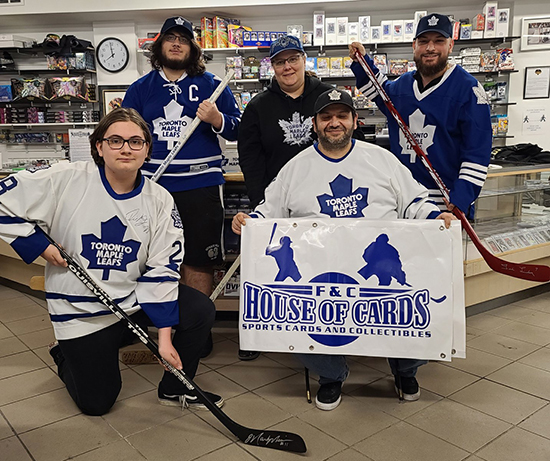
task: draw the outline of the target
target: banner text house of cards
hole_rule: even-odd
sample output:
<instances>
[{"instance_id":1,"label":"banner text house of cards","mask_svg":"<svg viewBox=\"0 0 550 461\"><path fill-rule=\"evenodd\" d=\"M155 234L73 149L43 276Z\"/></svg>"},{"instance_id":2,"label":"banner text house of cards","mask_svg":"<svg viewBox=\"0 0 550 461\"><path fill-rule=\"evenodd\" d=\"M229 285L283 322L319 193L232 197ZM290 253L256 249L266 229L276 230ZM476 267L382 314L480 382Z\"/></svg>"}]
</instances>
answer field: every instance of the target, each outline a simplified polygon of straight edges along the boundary
<instances>
[{"instance_id":1,"label":"banner text house of cards","mask_svg":"<svg viewBox=\"0 0 550 461\"><path fill-rule=\"evenodd\" d=\"M240 345L245 350L356 355L444 360L465 356L465 319L460 225L456 223L448 230L440 220L410 220L390 221L309 219L249 219L243 229L241 271L240 316Z\"/></svg>"}]
</instances>

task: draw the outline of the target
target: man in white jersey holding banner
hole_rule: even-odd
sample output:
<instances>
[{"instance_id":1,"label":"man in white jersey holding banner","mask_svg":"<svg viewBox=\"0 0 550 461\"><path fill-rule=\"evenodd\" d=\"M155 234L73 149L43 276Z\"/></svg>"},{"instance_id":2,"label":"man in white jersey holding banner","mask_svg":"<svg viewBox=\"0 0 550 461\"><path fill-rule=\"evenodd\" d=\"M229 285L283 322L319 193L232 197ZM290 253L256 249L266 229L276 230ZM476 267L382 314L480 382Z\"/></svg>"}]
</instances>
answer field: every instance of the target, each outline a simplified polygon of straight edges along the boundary
<instances>
[{"instance_id":1,"label":"man in white jersey holding banner","mask_svg":"<svg viewBox=\"0 0 550 461\"><path fill-rule=\"evenodd\" d=\"M357 87L370 99L375 101L380 110L387 116L390 139L390 149L396 156L429 191L430 196L442 210L452 210L455 204L468 218L473 219L474 203L485 181L491 153L492 135L489 105L485 90L475 78L459 66L448 62L449 53L453 50L452 23L447 15L433 13L423 17L418 24L413 44L414 60L418 70L407 73L392 81L379 71L361 43L353 42L350 46L350 57L356 61L355 52L359 51L363 55L391 100L443 181L450 188L450 203L445 204L442 194L429 173L410 146L361 66L357 61L350 66L356 77Z\"/></svg>"},{"instance_id":2,"label":"man in white jersey holding banner","mask_svg":"<svg viewBox=\"0 0 550 461\"><path fill-rule=\"evenodd\" d=\"M386 219L443 219L447 228L455 217L448 213L442 213L428 197L428 192L393 155L381 147L352 139L352 134L358 122L352 99L347 92L331 89L320 95L315 103L313 125L319 141L299 154L285 165L265 192L265 199L249 216L240 212L234 217L232 225L234 232L240 234L246 218L273 218L314 217ZM320 388L316 398L316 406L323 410L331 410L337 407L341 400L341 387L349 372L345 357L340 355L310 354L299 354L299 358L305 366L319 375ZM405 359L389 359L391 369L396 379L396 386L406 400L417 400L420 394L415 377L417 369L425 360ZM342 201L355 203L343 212L327 206L322 198L326 196L326 190L350 191L339 195ZM364 194L351 193L360 189Z\"/></svg>"}]
</instances>

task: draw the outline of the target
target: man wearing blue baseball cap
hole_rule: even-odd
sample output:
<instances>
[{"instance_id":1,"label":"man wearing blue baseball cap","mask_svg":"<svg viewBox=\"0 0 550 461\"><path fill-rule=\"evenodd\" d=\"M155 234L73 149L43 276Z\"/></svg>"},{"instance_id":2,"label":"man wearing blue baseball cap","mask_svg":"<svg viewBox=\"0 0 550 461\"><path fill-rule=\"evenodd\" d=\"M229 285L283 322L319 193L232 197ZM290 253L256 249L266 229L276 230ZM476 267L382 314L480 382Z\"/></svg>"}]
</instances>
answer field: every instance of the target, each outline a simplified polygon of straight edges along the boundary
<instances>
[{"instance_id":1,"label":"man wearing blue baseball cap","mask_svg":"<svg viewBox=\"0 0 550 461\"><path fill-rule=\"evenodd\" d=\"M229 141L236 141L241 114L231 90L226 87L214 105L208 99L221 82L219 77L206 71L201 49L194 37L192 23L183 17L171 17L165 21L151 49L151 63L153 70L129 86L122 106L136 109L149 125L153 136L152 160L142 167L142 174L152 176L196 116L202 121L176 156L158 182L172 194L181 217L184 229L184 248L181 253L183 260L181 273L183 282L209 296L212 290L214 266L223 262L223 249L222 242L224 214L222 192L224 180L221 166L222 152L218 139L218 135ZM202 354L207 356L212 347L211 337Z\"/></svg>"},{"instance_id":2,"label":"man wearing blue baseball cap","mask_svg":"<svg viewBox=\"0 0 550 461\"><path fill-rule=\"evenodd\" d=\"M429 173L401 133L398 125L358 62L354 62L351 67L356 77L357 87L370 99L374 100L382 112L387 116L390 139L390 149L412 173L414 177L429 190L431 198L444 210L451 210L457 205L469 218L473 217L474 203L485 181L492 148L492 133L489 107L486 94L480 83L460 66L449 63L448 58L453 49L452 23L447 15L433 13L420 18L412 46L417 70L409 72L392 81L380 72L369 56L365 56L365 47L356 41L350 45L350 57L356 61L355 51L359 51L363 55L379 81L444 182L450 190L450 204L445 202L439 189ZM391 367L393 374L401 378L402 390L406 400L415 400L419 395L419 388L415 377L417 366L410 366L405 360Z\"/></svg>"}]
</instances>

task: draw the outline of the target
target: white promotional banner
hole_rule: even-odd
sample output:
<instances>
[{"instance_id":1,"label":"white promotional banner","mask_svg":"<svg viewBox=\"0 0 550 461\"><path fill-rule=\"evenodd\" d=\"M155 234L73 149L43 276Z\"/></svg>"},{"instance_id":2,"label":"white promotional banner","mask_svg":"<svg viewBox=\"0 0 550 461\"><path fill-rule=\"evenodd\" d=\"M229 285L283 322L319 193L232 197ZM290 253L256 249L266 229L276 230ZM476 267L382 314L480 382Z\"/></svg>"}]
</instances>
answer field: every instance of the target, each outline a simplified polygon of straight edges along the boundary
<instances>
[{"instance_id":1,"label":"white promotional banner","mask_svg":"<svg viewBox=\"0 0 550 461\"><path fill-rule=\"evenodd\" d=\"M458 221L446 230L441 220L416 220L378 221L355 219L302 219L249 219L242 229L240 307L240 347L245 350L372 356L450 361L452 357L465 357L465 317L461 229Z\"/></svg>"}]
</instances>

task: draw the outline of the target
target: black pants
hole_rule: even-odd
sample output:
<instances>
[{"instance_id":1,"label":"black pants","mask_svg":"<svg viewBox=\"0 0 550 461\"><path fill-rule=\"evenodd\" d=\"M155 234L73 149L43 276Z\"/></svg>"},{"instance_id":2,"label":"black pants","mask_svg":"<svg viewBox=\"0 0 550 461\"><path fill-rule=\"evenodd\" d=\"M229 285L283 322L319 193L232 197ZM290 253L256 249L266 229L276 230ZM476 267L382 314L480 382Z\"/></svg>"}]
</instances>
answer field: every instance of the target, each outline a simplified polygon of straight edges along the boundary
<instances>
[{"instance_id":1,"label":"black pants","mask_svg":"<svg viewBox=\"0 0 550 461\"><path fill-rule=\"evenodd\" d=\"M114 404L119 394L122 384L119 363L119 347L129 344L135 335L126 325L125 321L120 321L104 329L86 336L68 340L59 340L59 348L55 348L54 359L58 367L58 374L65 384L70 395L82 412L89 415L97 416L107 413ZM195 376L199 363L201 351L213 325L215 317L215 307L208 297L193 288L179 284L180 323L174 329L173 344L181 359L184 371L191 379ZM170 372L165 371L159 386L165 394L184 394L187 388ZM130 317L144 329L153 324L145 313L141 309Z\"/></svg>"}]
</instances>

